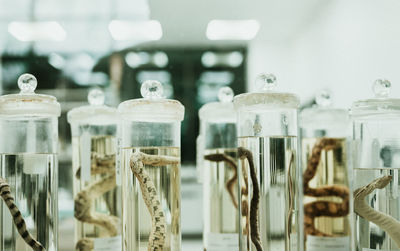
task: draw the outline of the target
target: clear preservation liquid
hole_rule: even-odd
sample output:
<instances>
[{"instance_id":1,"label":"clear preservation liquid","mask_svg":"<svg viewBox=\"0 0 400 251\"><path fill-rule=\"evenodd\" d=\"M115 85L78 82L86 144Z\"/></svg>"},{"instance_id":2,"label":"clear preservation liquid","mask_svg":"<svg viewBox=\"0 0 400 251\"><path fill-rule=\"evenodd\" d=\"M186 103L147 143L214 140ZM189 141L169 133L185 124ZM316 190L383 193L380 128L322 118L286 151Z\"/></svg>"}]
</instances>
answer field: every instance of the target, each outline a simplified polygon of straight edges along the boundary
<instances>
[{"instance_id":1,"label":"clear preservation liquid","mask_svg":"<svg viewBox=\"0 0 400 251\"><path fill-rule=\"evenodd\" d=\"M238 250L239 246L239 235L238 184L237 171L225 161L217 161L204 160L203 200L204 206L204 250ZM223 148L219 149L208 149L204 151L204 156L212 154L222 154L231 157L237 167L238 163L237 158L237 149L232 149Z\"/></svg>"},{"instance_id":2,"label":"clear preservation liquid","mask_svg":"<svg viewBox=\"0 0 400 251\"><path fill-rule=\"evenodd\" d=\"M73 157L73 171L75 211L77 206L76 201L80 194L87 193L91 200L85 203L90 203L91 211L83 217L75 217L75 247L80 246L82 250L86 246L82 243L86 238L91 241L97 249L102 248L114 249L114 251L121 250L121 233L120 228L121 210L120 206L121 202L120 187L116 186L115 178L116 174L115 165L115 155L116 137L107 135L91 136L86 140L90 140L90 145L86 145L87 149L81 149L83 143L81 137L72 137ZM108 186L100 195L93 188L96 184L102 187ZM83 166L81 158L90 158L90 166ZM90 168L90 172L87 175L81 167L86 168ZM90 219L92 216L99 219L97 222ZM110 182L111 178L115 180Z\"/></svg>"},{"instance_id":3,"label":"clear preservation liquid","mask_svg":"<svg viewBox=\"0 0 400 251\"><path fill-rule=\"evenodd\" d=\"M250 150L253 156L256 176L259 187L259 210L258 214L259 236L263 250L297 250L298 246L297 243L301 238L299 218L299 193L300 193L298 181L300 176L300 171L297 169L296 160L297 138L293 136L269 137L239 137L239 146L244 148ZM241 235L240 242L241 250L257 250L251 238L251 228L250 215L252 214L250 206L253 195L254 188L249 167L247 160L241 160L239 175L240 175L240 186L241 202L240 206L241 218Z\"/></svg>"},{"instance_id":4,"label":"clear preservation liquid","mask_svg":"<svg viewBox=\"0 0 400 251\"><path fill-rule=\"evenodd\" d=\"M400 226L400 181L399 176L400 168L380 167L382 168L354 168L354 190L369 184L374 180L381 177L388 176L392 177L391 181L384 187L380 189L376 189L366 196L365 199L369 207L379 212L392 217L395 222ZM356 228L357 232L356 239L357 250L362 251L380 250L385 251L399 251L400 249L386 231L381 228L378 224L373 223L362 217L356 214ZM400 234L400 230L395 230L398 237Z\"/></svg>"},{"instance_id":5,"label":"clear preservation liquid","mask_svg":"<svg viewBox=\"0 0 400 251\"><path fill-rule=\"evenodd\" d=\"M181 238L180 207L181 202L180 197L180 148L176 147L142 147L138 148L122 148L121 152L122 160L121 166L122 170L123 229L123 250L128 251L132 250L139 251L147 251L151 232L165 236L162 250L167 251L177 251L181 250ZM132 171L130 165L131 157L134 152L142 152L152 159L156 158L162 161L157 164L144 164L143 169L147 174L149 179L154 185L160 205L164 218L165 229L164 233L160 233L161 230L152 228L152 217L142 194L142 189L139 181ZM162 164L164 156L177 161L172 164ZM151 205L155 205L155 199L153 195L149 195ZM150 182L146 182L146 188L147 190Z\"/></svg>"},{"instance_id":6,"label":"clear preservation liquid","mask_svg":"<svg viewBox=\"0 0 400 251\"><path fill-rule=\"evenodd\" d=\"M55 154L32 154L1 154L0 171L0 176L4 178L10 186L11 192L17 206L26 222L27 228L34 238L42 244L49 251L57 251L57 219L58 215L57 206L57 189L58 185L57 174L57 163ZM25 243L22 237L18 233L9 210L2 199L0 205L0 251L30 251L33 249Z\"/></svg>"},{"instance_id":7,"label":"clear preservation liquid","mask_svg":"<svg viewBox=\"0 0 400 251\"><path fill-rule=\"evenodd\" d=\"M317 191L328 190L348 191L340 195L329 192L331 195L320 197L310 194L304 193L304 205L305 217L314 219L314 226L317 232L314 234L308 234L306 228L310 226L304 225L306 234L305 243L305 249L312 251L318 249L321 251L327 250L350 251L351 219L350 207L349 202L351 198L349 184L349 172L347 162L347 150L345 138L329 138L335 145L334 147L324 148L321 152L318 165L316 168L315 174L308 183L308 187ZM302 138L302 157L303 175L308 168L308 163L312 155L313 150L318 142L323 138ZM330 207L341 207L343 202L349 211L343 215L331 216L328 212ZM327 207L320 210L311 206L318 201ZM312 213L307 213L306 207L316 209L314 218Z\"/></svg>"}]
</instances>

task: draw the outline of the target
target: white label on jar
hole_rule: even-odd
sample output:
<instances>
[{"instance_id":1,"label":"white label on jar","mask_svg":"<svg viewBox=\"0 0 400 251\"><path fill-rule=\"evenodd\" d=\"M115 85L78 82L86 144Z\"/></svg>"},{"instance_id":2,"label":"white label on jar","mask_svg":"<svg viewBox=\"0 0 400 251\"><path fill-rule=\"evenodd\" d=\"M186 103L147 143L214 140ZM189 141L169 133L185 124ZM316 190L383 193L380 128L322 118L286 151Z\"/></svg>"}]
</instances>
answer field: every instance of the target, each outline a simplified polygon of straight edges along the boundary
<instances>
[{"instance_id":1,"label":"white label on jar","mask_svg":"<svg viewBox=\"0 0 400 251\"><path fill-rule=\"evenodd\" d=\"M321 237L308 235L307 238L306 250L309 251L349 251L350 249L350 238L348 237Z\"/></svg>"},{"instance_id":2,"label":"white label on jar","mask_svg":"<svg viewBox=\"0 0 400 251\"><path fill-rule=\"evenodd\" d=\"M122 249L122 240L121 236L114 236L116 237L102 238L95 238L94 241L94 247L93 251L108 251L112 250L113 251L121 251Z\"/></svg>"},{"instance_id":3,"label":"white label on jar","mask_svg":"<svg viewBox=\"0 0 400 251\"><path fill-rule=\"evenodd\" d=\"M86 181L90 181L91 177L91 140L90 133L86 131L84 131L81 136L80 139L80 151L81 171L81 180Z\"/></svg>"},{"instance_id":4,"label":"white label on jar","mask_svg":"<svg viewBox=\"0 0 400 251\"><path fill-rule=\"evenodd\" d=\"M238 234L223 234L213 233L209 233L206 235L205 246L206 250L209 251L238 251L239 249L239 238Z\"/></svg>"}]
</instances>

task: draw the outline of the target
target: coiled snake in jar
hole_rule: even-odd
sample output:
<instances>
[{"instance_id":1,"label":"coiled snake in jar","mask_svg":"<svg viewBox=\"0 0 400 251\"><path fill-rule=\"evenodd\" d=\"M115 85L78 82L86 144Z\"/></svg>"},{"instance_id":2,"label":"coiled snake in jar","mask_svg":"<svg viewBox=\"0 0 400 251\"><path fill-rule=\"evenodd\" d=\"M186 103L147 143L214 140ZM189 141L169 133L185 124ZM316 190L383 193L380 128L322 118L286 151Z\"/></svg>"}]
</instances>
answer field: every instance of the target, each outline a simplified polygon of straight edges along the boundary
<instances>
[{"instance_id":1,"label":"coiled snake in jar","mask_svg":"<svg viewBox=\"0 0 400 251\"><path fill-rule=\"evenodd\" d=\"M143 199L147 207L152 219L152 226L148 243L148 251L162 251L165 244L166 232L166 224L165 217L157 190L152 180L144 168L144 165L149 165L155 167L169 165L178 165L181 160L177 157L154 155L150 155L137 151L132 154L130 161L130 166L133 173L139 182Z\"/></svg>"},{"instance_id":2,"label":"coiled snake in jar","mask_svg":"<svg viewBox=\"0 0 400 251\"><path fill-rule=\"evenodd\" d=\"M24 219L22 216L20 211L16 205L15 205L13 196L11 194L11 190L9 185L4 179L0 177L0 190L1 196L10 211L11 214L13 218L13 220L18 232L23 239L26 243L28 245L35 251L44 251L46 250L41 243L34 239L27 229L27 227Z\"/></svg>"},{"instance_id":3,"label":"coiled snake in jar","mask_svg":"<svg viewBox=\"0 0 400 251\"><path fill-rule=\"evenodd\" d=\"M343 201L340 203L319 200L305 204L304 207L304 227L306 235L320 236L324 236L328 237L332 235L321 232L315 226L315 218L323 216L334 217L342 217L349 214L349 191L348 187L340 185L334 185L315 188L311 188L309 185L310 180L315 176L321 157L321 153L323 150L328 151L337 148L339 143L336 139L330 138L323 138L316 142L316 143L313 147L311 155L307 163L307 167L303 175L303 191L305 196L316 197L328 197L333 196L340 197Z\"/></svg>"},{"instance_id":4,"label":"coiled snake in jar","mask_svg":"<svg viewBox=\"0 0 400 251\"><path fill-rule=\"evenodd\" d=\"M97 213L93 209L94 200L98 198L116 187L115 159L115 155L100 156L92 152L91 171L91 175L102 174L108 174L108 175L77 194L74 200L74 215L76 219L82 222L92 224L101 227L106 232L108 237L116 236L120 233L119 224L119 219L115 216L107 214ZM78 241L75 247L76 250L83 251L89 251L94 249L94 241L90 238L83 238ZM76 177L80 179L80 167L76 173Z\"/></svg>"}]
</instances>

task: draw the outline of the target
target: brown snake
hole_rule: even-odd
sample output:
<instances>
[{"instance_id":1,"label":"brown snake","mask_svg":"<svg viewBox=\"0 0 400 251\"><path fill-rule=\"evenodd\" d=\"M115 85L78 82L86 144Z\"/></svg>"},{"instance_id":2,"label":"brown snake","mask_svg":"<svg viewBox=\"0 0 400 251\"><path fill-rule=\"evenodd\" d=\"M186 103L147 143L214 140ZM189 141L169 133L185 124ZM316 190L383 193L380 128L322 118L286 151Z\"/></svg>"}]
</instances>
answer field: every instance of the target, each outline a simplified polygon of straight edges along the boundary
<instances>
[{"instance_id":1,"label":"brown snake","mask_svg":"<svg viewBox=\"0 0 400 251\"><path fill-rule=\"evenodd\" d=\"M93 209L94 200L115 188L116 184L115 163L115 155L99 156L92 154L91 175L100 174L109 174L105 177L81 191L75 196L74 203L74 215L76 219L82 222L92 224L103 228L110 237L118 235L120 231L118 227L119 225L119 219L112 215L97 213ZM93 240L89 238L82 238L76 244L75 249L81 251L88 251L93 250L94 246ZM80 178L80 167L77 171L76 176Z\"/></svg>"},{"instance_id":2,"label":"brown snake","mask_svg":"<svg viewBox=\"0 0 400 251\"><path fill-rule=\"evenodd\" d=\"M308 203L304 205L304 227L306 235L323 236L332 236L316 229L315 224L315 218L320 216L337 217L342 217L349 214L349 191L348 187L340 185L334 185L315 188L309 187L309 182L315 175L321 159L321 153L324 149L327 151L338 147L338 140L331 138L321 138L314 146L312 150L311 156L308 161L306 170L303 175L303 191L305 196L316 197L329 197L334 196L342 198L342 203L337 203L329 201L322 201L320 200Z\"/></svg>"},{"instance_id":3,"label":"brown snake","mask_svg":"<svg viewBox=\"0 0 400 251\"><path fill-rule=\"evenodd\" d=\"M253 187L253 193L252 198L250 204L250 231L251 239L257 250L257 251L261 251L263 250L260 237L259 231L258 216L260 196L260 191L258 182L252 153L248 150L242 147L238 147L238 152L239 158L242 160L247 159L249 165L250 175Z\"/></svg>"},{"instance_id":4,"label":"brown snake","mask_svg":"<svg viewBox=\"0 0 400 251\"><path fill-rule=\"evenodd\" d=\"M231 156L224 154L210 154L204 156L204 159L210 161L215 162L219 162L223 161L227 163L228 165L234 172L233 176L228 180L226 184L226 188L228 191L230 195L233 204L236 209L238 206L235 196L234 191L234 186L237 181L237 165L235 159L234 160Z\"/></svg>"},{"instance_id":5,"label":"brown snake","mask_svg":"<svg viewBox=\"0 0 400 251\"><path fill-rule=\"evenodd\" d=\"M150 155L137 151L132 154L130 161L130 166L133 173L139 182L141 189L143 199L147 207L152 219L152 226L148 243L148 251L162 251L164 246L166 235L166 222L160 199L155 186L149 175L144 168L144 165L149 165L155 167L169 165L178 165L181 160L177 157L154 155Z\"/></svg>"},{"instance_id":6,"label":"brown snake","mask_svg":"<svg viewBox=\"0 0 400 251\"><path fill-rule=\"evenodd\" d=\"M25 242L28 245L35 251L45 251L46 249L44 248L42 244L35 240L28 230L24 219L20 211L16 205L15 206L13 195L12 197L10 187L9 185L4 179L0 177L0 190L1 196L10 211L11 214L13 218L13 220L18 232Z\"/></svg>"}]
</instances>

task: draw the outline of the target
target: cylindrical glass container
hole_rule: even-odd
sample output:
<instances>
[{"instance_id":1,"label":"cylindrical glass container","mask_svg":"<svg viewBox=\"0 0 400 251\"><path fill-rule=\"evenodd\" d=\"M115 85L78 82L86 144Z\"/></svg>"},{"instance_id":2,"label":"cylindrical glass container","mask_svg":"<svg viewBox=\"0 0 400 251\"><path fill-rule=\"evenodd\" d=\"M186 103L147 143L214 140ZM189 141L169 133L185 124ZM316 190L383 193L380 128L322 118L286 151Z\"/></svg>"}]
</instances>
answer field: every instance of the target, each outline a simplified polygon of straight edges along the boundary
<instances>
[{"instance_id":1,"label":"cylindrical glass container","mask_svg":"<svg viewBox=\"0 0 400 251\"><path fill-rule=\"evenodd\" d=\"M220 102L215 102L206 104L199 110L200 126L200 135L204 144L204 149L198 149L203 159L202 164L203 172L203 213L204 217L203 226L203 244L204 250L211 251L234 251L239 249L238 185L237 172L237 150L236 113L232 104L233 94L232 88L224 87L219 90L218 98Z\"/></svg>"},{"instance_id":2,"label":"cylindrical glass container","mask_svg":"<svg viewBox=\"0 0 400 251\"><path fill-rule=\"evenodd\" d=\"M304 217L305 251L348 251L353 250L352 243L353 234L352 229L352 197L350 185L350 180L351 170L349 167L349 160L350 154L348 145L348 141L350 136L350 122L347 109L336 109L331 107L330 93L323 91L316 96L317 105L311 108L304 109L300 114L301 158L303 173Z\"/></svg>"},{"instance_id":3,"label":"cylindrical glass container","mask_svg":"<svg viewBox=\"0 0 400 251\"><path fill-rule=\"evenodd\" d=\"M240 197L239 201L241 218L240 245L241 250L302 250L302 229L300 201L301 195L301 171L297 166L297 135L298 131L297 120L297 111L299 104L299 99L294 94L277 92L273 91L276 85L276 77L270 74L260 74L257 79L256 84L260 86L260 91L255 93L246 93L234 97L234 105L238 115L238 156L240 160L239 175Z\"/></svg>"},{"instance_id":4,"label":"cylindrical glass container","mask_svg":"<svg viewBox=\"0 0 400 251\"><path fill-rule=\"evenodd\" d=\"M29 74L23 74L18 80L18 85L21 90L19 94L0 96L0 135L1 139L0 148L0 184L1 195L5 203L0 202L0 250L7 251L43 250L40 246L48 250L57 251L57 224L58 220L57 203L58 177L57 173L58 127L58 116L60 116L60 105L53 96L34 94L37 83L36 78Z\"/></svg>"},{"instance_id":5,"label":"cylindrical glass container","mask_svg":"<svg viewBox=\"0 0 400 251\"><path fill-rule=\"evenodd\" d=\"M400 168L400 99L394 99L388 98L391 85L388 80L377 80L374 84L373 89L375 93L375 98L354 102L351 109L351 117L353 125L354 171L353 189L355 218L355 241L358 251L374 250L395 251L400 250L400 178L399 174Z\"/></svg>"},{"instance_id":6,"label":"cylindrical glass container","mask_svg":"<svg viewBox=\"0 0 400 251\"><path fill-rule=\"evenodd\" d=\"M104 93L99 89L92 89L89 93L88 97L89 105L72 109L67 115L68 121L71 125L73 162L72 160L73 172L73 184L74 206L75 228L75 243L74 245L76 250L106 250L121 251L121 201L120 186L117 186L116 179L116 147L117 121L116 109L104 105Z\"/></svg>"},{"instance_id":7,"label":"cylindrical glass container","mask_svg":"<svg viewBox=\"0 0 400 251\"><path fill-rule=\"evenodd\" d=\"M118 110L120 118L120 131L118 136L121 152L122 195L123 206L122 210L123 224L123 251L156 250L172 251L181 250L180 198L180 125L184 115L184 106L176 100L164 99L162 84L156 81L150 80L142 83L141 93L144 98L125 101L119 105Z\"/></svg>"}]
</instances>

